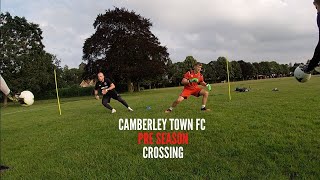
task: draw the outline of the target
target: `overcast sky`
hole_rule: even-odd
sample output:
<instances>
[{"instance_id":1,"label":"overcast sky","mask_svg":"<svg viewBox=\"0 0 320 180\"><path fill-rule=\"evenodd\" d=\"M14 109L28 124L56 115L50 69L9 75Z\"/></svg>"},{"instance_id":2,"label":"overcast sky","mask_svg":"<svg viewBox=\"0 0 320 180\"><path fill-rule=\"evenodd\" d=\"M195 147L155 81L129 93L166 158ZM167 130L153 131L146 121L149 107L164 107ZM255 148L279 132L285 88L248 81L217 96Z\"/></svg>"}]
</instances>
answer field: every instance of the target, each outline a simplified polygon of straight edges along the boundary
<instances>
[{"instance_id":1,"label":"overcast sky","mask_svg":"<svg viewBox=\"0 0 320 180\"><path fill-rule=\"evenodd\" d=\"M82 47L85 39L91 36L95 32L92 25L97 15L115 7L124 7L150 19L153 24L152 31L159 39L162 45L166 46L173 62L183 61L185 57L191 55L200 62L207 63L221 56L226 56L231 60L243 60L251 62L255 62L275 60L280 63L299 62L304 62L312 57L316 45L318 41L318 29L316 23L316 10L312 4L313 0L1 0L1 12L8 12L14 16L24 16L28 21L39 25L43 31L43 42L47 52L57 55L61 62L62 66L77 67L82 62Z\"/></svg>"}]
</instances>

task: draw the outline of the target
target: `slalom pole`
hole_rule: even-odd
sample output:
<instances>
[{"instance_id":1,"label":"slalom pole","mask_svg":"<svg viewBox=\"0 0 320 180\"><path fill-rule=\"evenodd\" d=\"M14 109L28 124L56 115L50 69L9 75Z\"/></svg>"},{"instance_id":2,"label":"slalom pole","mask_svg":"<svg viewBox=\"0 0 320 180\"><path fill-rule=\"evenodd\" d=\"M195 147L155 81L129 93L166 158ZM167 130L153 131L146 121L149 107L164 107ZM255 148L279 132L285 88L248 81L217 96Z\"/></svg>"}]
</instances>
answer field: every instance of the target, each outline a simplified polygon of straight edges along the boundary
<instances>
[{"instance_id":1,"label":"slalom pole","mask_svg":"<svg viewBox=\"0 0 320 180\"><path fill-rule=\"evenodd\" d=\"M230 76L229 73L230 75L229 68L229 63L227 57L226 59L227 73L228 86L229 90L229 99L231 102L231 89L230 80Z\"/></svg>"},{"instance_id":2,"label":"slalom pole","mask_svg":"<svg viewBox=\"0 0 320 180\"><path fill-rule=\"evenodd\" d=\"M59 113L61 116L61 110L59 96L57 82L56 74L56 70L54 69L55 84L56 88L57 101L58 105Z\"/></svg>"}]
</instances>

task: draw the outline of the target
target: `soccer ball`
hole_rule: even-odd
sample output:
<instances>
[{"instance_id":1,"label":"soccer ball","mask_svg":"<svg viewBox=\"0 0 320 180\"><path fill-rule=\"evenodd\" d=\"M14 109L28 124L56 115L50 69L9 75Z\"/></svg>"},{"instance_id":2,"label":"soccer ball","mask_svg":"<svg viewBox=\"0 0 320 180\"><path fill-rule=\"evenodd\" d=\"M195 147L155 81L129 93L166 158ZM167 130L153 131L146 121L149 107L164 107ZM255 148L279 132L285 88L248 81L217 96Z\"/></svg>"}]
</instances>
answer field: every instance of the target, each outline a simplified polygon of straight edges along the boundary
<instances>
[{"instance_id":1,"label":"soccer ball","mask_svg":"<svg viewBox=\"0 0 320 180\"><path fill-rule=\"evenodd\" d=\"M302 83L306 82L311 78L311 74L308 74L303 71L301 66L299 66L295 69L294 74L294 76L298 81Z\"/></svg>"},{"instance_id":2,"label":"soccer ball","mask_svg":"<svg viewBox=\"0 0 320 180\"><path fill-rule=\"evenodd\" d=\"M32 92L25 90L27 91L22 91L18 97L19 98L19 102L23 105L25 106L29 106L33 104L34 102L34 96Z\"/></svg>"}]
</instances>

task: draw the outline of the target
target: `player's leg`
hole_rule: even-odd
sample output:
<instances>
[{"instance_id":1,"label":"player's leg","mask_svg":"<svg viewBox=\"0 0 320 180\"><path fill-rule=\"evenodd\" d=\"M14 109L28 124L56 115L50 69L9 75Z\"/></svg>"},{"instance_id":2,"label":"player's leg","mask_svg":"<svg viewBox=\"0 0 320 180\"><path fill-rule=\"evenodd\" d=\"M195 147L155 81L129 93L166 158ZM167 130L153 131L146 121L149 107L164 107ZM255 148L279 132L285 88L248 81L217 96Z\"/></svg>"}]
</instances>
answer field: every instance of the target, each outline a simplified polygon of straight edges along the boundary
<instances>
[{"instance_id":1,"label":"player's leg","mask_svg":"<svg viewBox=\"0 0 320 180\"><path fill-rule=\"evenodd\" d=\"M17 99L11 91L9 87L7 85L5 81L1 75L0 76L0 89L10 100L14 101L18 101Z\"/></svg>"},{"instance_id":2,"label":"player's leg","mask_svg":"<svg viewBox=\"0 0 320 180\"><path fill-rule=\"evenodd\" d=\"M121 103L126 107L128 107L126 108L130 111L132 111L134 110L130 107L129 106L125 100L118 94L116 97L112 97L117 100Z\"/></svg>"},{"instance_id":3,"label":"player's leg","mask_svg":"<svg viewBox=\"0 0 320 180\"><path fill-rule=\"evenodd\" d=\"M318 66L320 61L320 43L319 41L315 49L315 51L313 57L310 61L308 65L304 71L309 73L310 72L313 70L314 70L314 68Z\"/></svg>"},{"instance_id":4,"label":"player's leg","mask_svg":"<svg viewBox=\"0 0 320 180\"><path fill-rule=\"evenodd\" d=\"M185 97L180 96L176 99L177 100L173 102L172 107L174 108L175 107L185 99Z\"/></svg>"},{"instance_id":5,"label":"player's leg","mask_svg":"<svg viewBox=\"0 0 320 180\"><path fill-rule=\"evenodd\" d=\"M110 101L111 97L106 95L104 95L102 99L102 103L106 108L111 110L113 114L114 113L117 111L115 109L111 107L109 103L110 103Z\"/></svg>"},{"instance_id":6,"label":"player's leg","mask_svg":"<svg viewBox=\"0 0 320 180\"><path fill-rule=\"evenodd\" d=\"M206 108L207 99L208 101L209 92L203 89L199 91L199 96L203 96L202 100L202 104L201 109L203 111L209 111L211 110Z\"/></svg>"},{"instance_id":7,"label":"player's leg","mask_svg":"<svg viewBox=\"0 0 320 180\"><path fill-rule=\"evenodd\" d=\"M174 108L186 98L180 95L173 103L172 106L168 108L165 112L166 113L170 113L173 109Z\"/></svg>"}]
</instances>

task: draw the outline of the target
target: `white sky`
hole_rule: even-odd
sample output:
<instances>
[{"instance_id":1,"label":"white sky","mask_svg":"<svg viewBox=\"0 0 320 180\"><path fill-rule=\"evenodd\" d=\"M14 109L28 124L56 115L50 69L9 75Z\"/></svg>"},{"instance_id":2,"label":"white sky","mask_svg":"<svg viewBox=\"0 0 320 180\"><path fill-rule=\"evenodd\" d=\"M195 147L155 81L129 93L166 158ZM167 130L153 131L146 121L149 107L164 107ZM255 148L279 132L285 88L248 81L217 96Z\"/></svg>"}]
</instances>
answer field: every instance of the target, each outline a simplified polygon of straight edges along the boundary
<instances>
[{"instance_id":1,"label":"white sky","mask_svg":"<svg viewBox=\"0 0 320 180\"><path fill-rule=\"evenodd\" d=\"M185 57L191 55L199 61L206 63L216 59L220 56L226 56L231 60L244 60L250 62L269 61L274 60L280 63L299 62L304 62L312 57L316 45L318 41L318 30L316 22L316 11L311 0L1 0L1 12L8 12L13 16L24 16L28 21L39 25L43 31L45 50L50 53L57 55L61 62L62 66L77 67L82 62L82 49L84 40L94 34L93 23L98 14L104 13L108 9L114 9L114 7L124 7L131 11L132 10L144 17L150 19L153 24L152 31L159 39L162 45L166 46L173 62L183 61Z\"/></svg>"}]
</instances>

